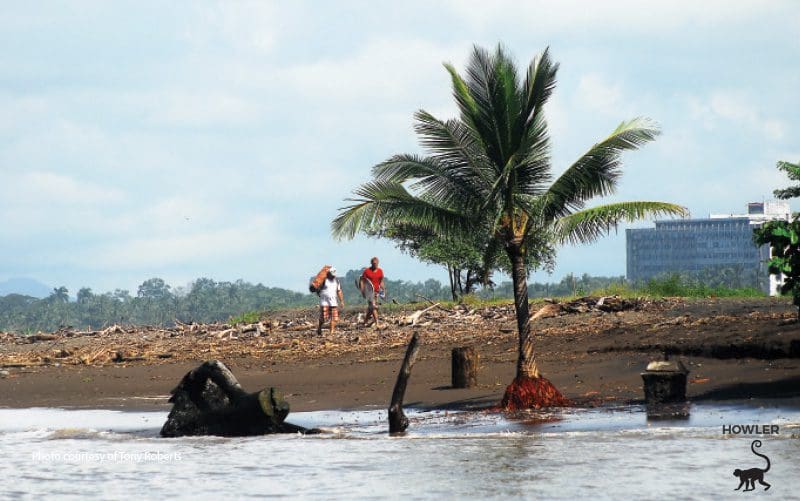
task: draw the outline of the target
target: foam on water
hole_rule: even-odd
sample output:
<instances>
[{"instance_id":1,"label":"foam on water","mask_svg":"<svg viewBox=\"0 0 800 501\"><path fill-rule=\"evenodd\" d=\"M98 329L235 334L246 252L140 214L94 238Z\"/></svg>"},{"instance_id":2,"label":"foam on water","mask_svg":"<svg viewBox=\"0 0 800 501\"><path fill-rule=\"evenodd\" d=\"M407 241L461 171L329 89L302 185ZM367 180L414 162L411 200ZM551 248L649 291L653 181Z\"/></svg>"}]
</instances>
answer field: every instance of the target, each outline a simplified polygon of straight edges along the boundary
<instances>
[{"instance_id":1,"label":"foam on water","mask_svg":"<svg viewBox=\"0 0 800 501\"><path fill-rule=\"evenodd\" d=\"M499 414L407 411L412 426L404 437L388 437L385 410L327 411L290 414L290 422L326 431L318 436L284 435L241 438L201 437L162 439L157 434L166 417L166 412L125 412L105 410L0 409L0 452L6 460L0 463L0 478L16 480L0 484L0 497L19 495L73 497L92 495L110 499L128 498L137 493L153 498L276 495L330 498L362 496L383 497L528 497L571 498L589 493L596 498L633 497L652 500L666 496L716 499L731 494L738 483L731 473L734 468L762 466L763 461L749 453L750 437L722 436L722 424L779 424L782 433L761 438L773 465L766 478L774 486L768 493L785 499L795 492L800 464L800 409L779 403L760 407L740 405L693 405L689 420L648 421L644 409L636 406L599 409L571 409L512 421Z\"/></svg>"}]
</instances>

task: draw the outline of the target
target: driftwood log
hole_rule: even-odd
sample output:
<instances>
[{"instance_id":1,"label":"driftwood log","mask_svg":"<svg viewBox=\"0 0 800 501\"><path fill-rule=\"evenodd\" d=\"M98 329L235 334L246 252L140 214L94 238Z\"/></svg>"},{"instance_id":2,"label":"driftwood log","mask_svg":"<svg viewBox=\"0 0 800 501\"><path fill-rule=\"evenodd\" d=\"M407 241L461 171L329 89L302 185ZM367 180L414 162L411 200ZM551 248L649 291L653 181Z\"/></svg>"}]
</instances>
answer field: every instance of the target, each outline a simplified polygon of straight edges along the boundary
<instances>
[{"instance_id":1,"label":"driftwood log","mask_svg":"<svg viewBox=\"0 0 800 501\"><path fill-rule=\"evenodd\" d=\"M407 348L406 353L397 378L394 388L388 413L389 423L389 430L391 434L402 433L407 429L409 422L403 411L402 405L410 374L419 350L419 335L415 332L412 336Z\"/></svg>"},{"instance_id":2,"label":"driftwood log","mask_svg":"<svg viewBox=\"0 0 800 501\"><path fill-rule=\"evenodd\" d=\"M451 384L453 388L468 388L477 386L477 376L479 361L479 356L476 349L472 347L458 347L452 349L451 358L452 371L451 378Z\"/></svg>"},{"instance_id":3,"label":"driftwood log","mask_svg":"<svg viewBox=\"0 0 800 501\"><path fill-rule=\"evenodd\" d=\"M205 362L185 375L176 388L172 390L172 397L168 400L174 405L160 433L164 437L192 436L201 435L234 436L250 436L277 433L314 433L318 430L311 430L284 422L289 412L289 405L276 388L268 388L250 394L243 389L230 370L222 362L214 360Z\"/></svg>"}]
</instances>

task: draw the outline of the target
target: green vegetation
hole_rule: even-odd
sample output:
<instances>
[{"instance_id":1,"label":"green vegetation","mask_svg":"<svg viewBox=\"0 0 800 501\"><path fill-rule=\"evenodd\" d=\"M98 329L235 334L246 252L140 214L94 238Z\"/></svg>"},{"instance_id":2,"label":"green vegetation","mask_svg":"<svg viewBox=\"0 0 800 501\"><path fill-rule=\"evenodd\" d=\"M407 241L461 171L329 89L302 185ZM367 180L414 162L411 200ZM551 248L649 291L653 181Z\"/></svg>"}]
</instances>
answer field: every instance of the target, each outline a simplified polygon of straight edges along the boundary
<instances>
[{"instance_id":1,"label":"green vegetation","mask_svg":"<svg viewBox=\"0 0 800 501\"><path fill-rule=\"evenodd\" d=\"M49 331L64 326L73 326L79 328L99 328L112 324L173 325L176 319L183 322L250 322L258 320L264 313L279 310L314 307L319 303L316 295L250 283L240 280L233 282L217 282L208 278L197 279L186 287L172 287L159 278L151 278L142 283L133 297L128 290L119 290L98 294L85 287L78 290L75 301L71 301L67 287L57 287L47 298L41 299L15 294L0 297L0 330L24 332L43 330ZM387 280L387 287L390 293L389 300L405 303L420 300L420 295L436 300L450 298L450 289L433 279L422 282ZM354 284L362 270L350 270L341 280L347 304L352 306L364 303Z\"/></svg>"},{"instance_id":2,"label":"green vegetation","mask_svg":"<svg viewBox=\"0 0 800 501\"><path fill-rule=\"evenodd\" d=\"M724 297L766 297L765 293L757 288L749 287L732 288L724 286L711 286L687 275L674 274L660 279L652 279L642 284L630 285L626 283L617 283L604 288L592 290L591 295L601 296L612 295L618 295L624 297L637 297L641 296L652 297L674 297L697 298Z\"/></svg>"},{"instance_id":3,"label":"green vegetation","mask_svg":"<svg viewBox=\"0 0 800 501\"><path fill-rule=\"evenodd\" d=\"M521 76L514 62L500 46L492 53L475 46L464 77L451 64L444 65L452 78L453 94L460 113L457 119L441 120L422 109L415 114L415 130L429 155L398 154L372 168L372 180L355 189L351 205L344 207L331 223L334 236L351 239L358 233L390 235L399 226L426 231L444 243L477 245L486 282L493 270L506 271L512 278L519 339L517 378L538 378L530 327L527 278L532 271L552 262L555 245L566 243L592 242L620 223L660 215L684 215L685 209L674 204L648 201L624 202L586 208L587 201L613 193L621 174L621 154L653 140L659 132L652 122L641 117L620 124L610 135L591 146L585 154L554 179L550 155L550 141L544 107L555 88L558 65L551 60L548 49L533 61Z\"/></svg>"},{"instance_id":4,"label":"green vegetation","mask_svg":"<svg viewBox=\"0 0 800 501\"><path fill-rule=\"evenodd\" d=\"M216 282L205 279L196 280L188 288L168 286L162 279L151 279L140 285L136 298L123 290L102 294L94 294L87 288L80 289L75 301L70 301L67 288L59 287L47 298L41 299L15 294L0 297L0 329L27 333L42 330L54 330L62 326L73 326L81 328L98 328L115 323L171 326L175 320L205 322L251 323L270 317L274 312L300 308L314 308L317 303L317 296L276 288L270 288L245 282ZM617 295L628 297L648 296L653 297L761 297L765 294L756 288L712 286L686 275L676 275L635 285L628 284L623 277L596 277L585 274L579 277L569 274L558 283L530 283L531 298L566 298L588 295L598 296ZM449 307L458 303L451 300L449 287L429 278L426 282L387 281L390 294L383 311L406 308L413 303L421 303L430 299ZM513 283L506 281L491 289L484 288L474 293L461 296L458 302L474 307L508 304L513 300ZM349 270L342 280L346 303L349 310L364 308L364 302L353 283L361 270Z\"/></svg>"},{"instance_id":5,"label":"green vegetation","mask_svg":"<svg viewBox=\"0 0 800 501\"><path fill-rule=\"evenodd\" d=\"M800 216L796 215L789 221L777 220L768 222L754 230L754 240L757 245L770 245L771 257L767 264L770 273L784 278L780 290L781 294L791 294L793 298L793 304L798 307L798 316L800 320ZM791 180L800 181L800 164L794 164L787 162L777 162L777 168L785 172ZM779 189L774 191L775 196L780 199L788 199L800 196L800 186L791 186L786 189Z\"/></svg>"}]
</instances>

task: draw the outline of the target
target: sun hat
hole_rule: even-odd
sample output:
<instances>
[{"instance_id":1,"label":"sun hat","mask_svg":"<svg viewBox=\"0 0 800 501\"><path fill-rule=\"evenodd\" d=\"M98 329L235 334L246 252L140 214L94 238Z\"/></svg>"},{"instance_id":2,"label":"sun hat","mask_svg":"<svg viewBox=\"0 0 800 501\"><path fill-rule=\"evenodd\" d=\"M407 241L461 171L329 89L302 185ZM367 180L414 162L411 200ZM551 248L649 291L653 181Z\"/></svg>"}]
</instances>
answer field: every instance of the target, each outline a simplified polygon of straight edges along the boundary
<instances>
[{"instance_id":1,"label":"sun hat","mask_svg":"<svg viewBox=\"0 0 800 501\"><path fill-rule=\"evenodd\" d=\"M329 270L329 273L335 276L337 271L335 267L331 267Z\"/></svg>"}]
</instances>

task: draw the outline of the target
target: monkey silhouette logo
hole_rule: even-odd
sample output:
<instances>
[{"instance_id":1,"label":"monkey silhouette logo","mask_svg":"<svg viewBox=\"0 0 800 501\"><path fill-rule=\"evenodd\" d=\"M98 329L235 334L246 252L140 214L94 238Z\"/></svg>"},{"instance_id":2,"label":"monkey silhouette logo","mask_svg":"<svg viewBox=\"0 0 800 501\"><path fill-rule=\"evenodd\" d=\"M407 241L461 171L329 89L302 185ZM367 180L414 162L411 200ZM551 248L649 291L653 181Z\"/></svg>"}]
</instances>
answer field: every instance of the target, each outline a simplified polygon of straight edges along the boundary
<instances>
[{"instance_id":1,"label":"monkey silhouette logo","mask_svg":"<svg viewBox=\"0 0 800 501\"><path fill-rule=\"evenodd\" d=\"M755 439L751 444L751 451L756 455L761 457L766 460L766 469L756 468L752 468L744 470L738 469L734 470L733 475L740 479L740 485L734 490L738 490L745 486L744 491L750 491L755 490L755 482L758 481L761 485L765 486L765 491L769 489L772 486L764 480L764 475L770 468L770 460L767 456L756 451L756 448L760 448L762 445L762 441Z\"/></svg>"}]
</instances>

